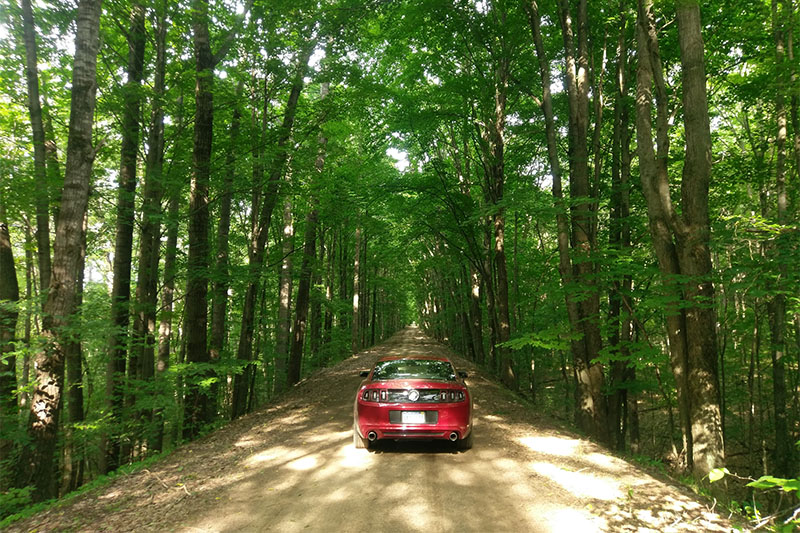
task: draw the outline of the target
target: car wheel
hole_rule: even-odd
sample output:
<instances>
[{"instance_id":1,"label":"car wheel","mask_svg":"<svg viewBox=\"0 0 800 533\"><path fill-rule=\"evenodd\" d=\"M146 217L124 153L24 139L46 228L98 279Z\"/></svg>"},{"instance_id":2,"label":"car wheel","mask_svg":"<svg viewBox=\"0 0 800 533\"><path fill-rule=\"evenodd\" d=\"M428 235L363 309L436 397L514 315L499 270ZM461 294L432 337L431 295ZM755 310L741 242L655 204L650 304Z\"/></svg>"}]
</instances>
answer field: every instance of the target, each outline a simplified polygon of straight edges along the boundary
<instances>
[{"instance_id":1,"label":"car wheel","mask_svg":"<svg viewBox=\"0 0 800 533\"><path fill-rule=\"evenodd\" d=\"M356 449L364 449L368 448L368 441L365 439L360 437L354 423L353 432L353 444Z\"/></svg>"},{"instance_id":2,"label":"car wheel","mask_svg":"<svg viewBox=\"0 0 800 533\"><path fill-rule=\"evenodd\" d=\"M466 438L460 439L457 443L458 449L464 451L471 449L473 446L473 438L474 430L472 430Z\"/></svg>"}]
</instances>

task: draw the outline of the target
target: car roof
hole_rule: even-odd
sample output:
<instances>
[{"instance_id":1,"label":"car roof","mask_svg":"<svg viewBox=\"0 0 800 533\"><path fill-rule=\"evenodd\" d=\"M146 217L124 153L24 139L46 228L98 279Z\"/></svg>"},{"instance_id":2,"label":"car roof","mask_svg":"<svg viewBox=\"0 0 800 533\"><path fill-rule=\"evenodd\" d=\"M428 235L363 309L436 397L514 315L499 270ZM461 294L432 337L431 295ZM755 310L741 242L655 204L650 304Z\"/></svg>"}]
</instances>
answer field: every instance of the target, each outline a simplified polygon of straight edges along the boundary
<instances>
[{"instance_id":1,"label":"car roof","mask_svg":"<svg viewBox=\"0 0 800 533\"><path fill-rule=\"evenodd\" d=\"M422 360L443 361L450 362L449 358L442 356L418 355L410 355L406 356L384 356L379 358L377 362L391 361L396 360Z\"/></svg>"}]
</instances>

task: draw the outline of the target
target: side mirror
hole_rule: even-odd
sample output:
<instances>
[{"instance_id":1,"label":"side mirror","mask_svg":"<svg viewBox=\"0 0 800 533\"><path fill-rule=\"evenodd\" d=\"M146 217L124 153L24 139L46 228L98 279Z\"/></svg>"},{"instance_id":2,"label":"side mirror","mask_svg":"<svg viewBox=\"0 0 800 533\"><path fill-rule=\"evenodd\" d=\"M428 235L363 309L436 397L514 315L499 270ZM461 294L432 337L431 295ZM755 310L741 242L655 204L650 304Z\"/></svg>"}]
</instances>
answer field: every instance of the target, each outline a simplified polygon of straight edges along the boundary
<instances>
[{"instance_id":1,"label":"side mirror","mask_svg":"<svg viewBox=\"0 0 800 533\"><path fill-rule=\"evenodd\" d=\"M459 371L458 374L462 379L464 379L468 378L468 373L464 371Z\"/></svg>"},{"instance_id":2,"label":"side mirror","mask_svg":"<svg viewBox=\"0 0 800 533\"><path fill-rule=\"evenodd\" d=\"M365 378L369 376L370 372L370 370L363 370L359 372L360 377Z\"/></svg>"}]
</instances>

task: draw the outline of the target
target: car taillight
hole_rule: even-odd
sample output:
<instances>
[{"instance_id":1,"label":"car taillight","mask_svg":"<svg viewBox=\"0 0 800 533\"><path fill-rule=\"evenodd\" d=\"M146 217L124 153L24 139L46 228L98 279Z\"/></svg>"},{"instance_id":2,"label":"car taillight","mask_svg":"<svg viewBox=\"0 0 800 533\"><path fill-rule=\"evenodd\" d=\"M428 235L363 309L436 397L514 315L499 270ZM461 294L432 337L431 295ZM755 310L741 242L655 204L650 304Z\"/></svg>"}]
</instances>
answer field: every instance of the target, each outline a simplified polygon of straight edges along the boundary
<instances>
[{"instance_id":1,"label":"car taillight","mask_svg":"<svg viewBox=\"0 0 800 533\"><path fill-rule=\"evenodd\" d=\"M373 402L384 401L386 400L387 396L387 390L369 389L364 391L363 392L361 398L365 401Z\"/></svg>"},{"instance_id":2,"label":"car taillight","mask_svg":"<svg viewBox=\"0 0 800 533\"><path fill-rule=\"evenodd\" d=\"M437 397L437 401L441 403L460 402L465 400L465 391L457 390L442 390Z\"/></svg>"},{"instance_id":3,"label":"car taillight","mask_svg":"<svg viewBox=\"0 0 800 533\"><path fill-rule=\"evenodd\" d=\"M371 402L396 403L452 403L465 401L466 397L466 390L454 390L450 389L438 390L423 389L418 391L419 395L418 399L412 401L409 397L409 391L405 389L367 389L362 392L361 397L362 401Z\"/></svg>"}]
</instances>

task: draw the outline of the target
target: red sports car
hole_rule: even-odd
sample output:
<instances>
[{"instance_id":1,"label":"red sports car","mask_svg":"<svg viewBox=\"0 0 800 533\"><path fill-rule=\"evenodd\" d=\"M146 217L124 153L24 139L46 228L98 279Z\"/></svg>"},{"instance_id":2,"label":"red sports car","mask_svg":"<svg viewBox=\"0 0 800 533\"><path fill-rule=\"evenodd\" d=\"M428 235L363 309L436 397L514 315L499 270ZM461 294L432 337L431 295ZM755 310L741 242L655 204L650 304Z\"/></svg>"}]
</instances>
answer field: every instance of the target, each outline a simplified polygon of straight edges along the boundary
<instances>
[{"instance_id":1,"label":"red sports car","mask_svg":"<svg viewBox=\"0 0 800 533\"><path fill-rule=\"evenodd\" d=\"M468 375L464 372L456 372L450 360L444 357L424 356L395 356L380 358L371 371L362 371L361 376L366 378L360 385L355 400L353 437L355 448L369 448L372 443L384 439L448 439L464 450L472 448L472 399L464 380Z\"/></svg>"}]
</instances>

